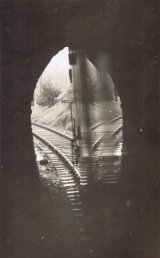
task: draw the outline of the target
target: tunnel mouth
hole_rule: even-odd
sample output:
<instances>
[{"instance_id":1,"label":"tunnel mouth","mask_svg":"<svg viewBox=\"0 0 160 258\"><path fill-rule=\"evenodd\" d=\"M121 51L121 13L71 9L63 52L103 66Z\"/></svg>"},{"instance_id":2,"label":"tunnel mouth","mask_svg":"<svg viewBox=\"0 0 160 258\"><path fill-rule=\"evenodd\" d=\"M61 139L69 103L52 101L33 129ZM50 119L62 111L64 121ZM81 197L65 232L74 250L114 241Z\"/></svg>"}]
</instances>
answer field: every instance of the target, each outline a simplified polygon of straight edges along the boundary
<instances>
[{"instance_id":1,"label":"tunnel mouth","mask_svg":"<svg viewBox=\"0 0 160 258\"><path fill-rule=\"evenodd\" d=\"M89 174L92 169L95 170L91 173L97 178L100 178L98 171L108 169L111 165L111 163L120 168L120 160L122 155L123 137L123 117L121 107L121 102L119 94L108 69L108 61L106 56L101 53L96 58L96 62L92 63L84 50L76 50L66 47L55 55L43 72L37 83L32 103L32 113L31 117L32 125L32 130L36 125L44 129L42 130L49 130L51 135L51 131L57 133L63 137L68 138L72 158L68 160L80 170L77 174L84 170ZM37 162L39 165L47 163L47 158L43 154L40 161L39 159L43 150L37 146L36 142L35 147ZM62 149L62 155L64 151L62 146L56 143L56 147ZM72 61L73 59L77 60L73 65ZM51 142L48 137L47 141Z\"/></svg>"}]
</instances>

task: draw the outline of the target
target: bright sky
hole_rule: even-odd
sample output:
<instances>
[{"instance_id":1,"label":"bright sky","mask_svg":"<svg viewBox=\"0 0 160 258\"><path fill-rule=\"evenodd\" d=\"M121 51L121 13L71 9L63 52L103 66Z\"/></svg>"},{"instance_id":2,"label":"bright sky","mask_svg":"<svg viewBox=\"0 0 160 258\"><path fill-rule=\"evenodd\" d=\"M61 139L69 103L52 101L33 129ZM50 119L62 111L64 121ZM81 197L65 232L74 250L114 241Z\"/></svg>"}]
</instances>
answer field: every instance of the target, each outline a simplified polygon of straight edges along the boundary
<instances>
[{"instance_id":1,"label":"bright sky","mask_svg":"<svg viewBox=\"0 0 160 258\"><path fill-rule=\"evenodd\" d=\"M54 68L55 69L64 71L62 70L66 69L67 71L69 68L68 52L68 47L65 47L64 49L58 52L58 54L53 57L50 62L46 68L49 69L47 70L52 72Z\"/></svg>"},{"instance_id":2,"label":"bright sky","mask_svg":"<svg viewBox=\"0 0 160 258\"><path fill-rule=\"evenodd\" d=\"M57 53L51 60L45 69L42 76L43 77L47 78L45 77L51 78L51 79L53 83L53 87L61 89L61 91L65 91L70 87L69 72L70 64L69 66L68 53L68 47L65 47L65 48Z\"/></svg>"}]
</instances>

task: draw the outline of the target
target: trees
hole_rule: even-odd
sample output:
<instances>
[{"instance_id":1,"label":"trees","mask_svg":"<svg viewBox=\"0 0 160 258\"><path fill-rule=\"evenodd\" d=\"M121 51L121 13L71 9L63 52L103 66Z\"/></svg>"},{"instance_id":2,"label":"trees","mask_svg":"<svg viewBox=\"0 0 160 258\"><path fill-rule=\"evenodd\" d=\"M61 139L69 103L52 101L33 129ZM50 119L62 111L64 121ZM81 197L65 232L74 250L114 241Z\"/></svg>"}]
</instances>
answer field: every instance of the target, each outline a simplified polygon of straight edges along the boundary
<instances>
[{"instance_id":1,"label":"trees","mask_svg":"<svg viewBox=\"0 0 160 258\"><path fill-rule=\"evenodd\" d=\"M42 77L41 76L40 83L40 90L38 94L37 93L36 103L41 106L48 106L50 107L54 105L56 101L56 99L59 95L61 92L61 91L53 87L51 79L49 78L42 79Z\"/></svg>"}]
</instances>

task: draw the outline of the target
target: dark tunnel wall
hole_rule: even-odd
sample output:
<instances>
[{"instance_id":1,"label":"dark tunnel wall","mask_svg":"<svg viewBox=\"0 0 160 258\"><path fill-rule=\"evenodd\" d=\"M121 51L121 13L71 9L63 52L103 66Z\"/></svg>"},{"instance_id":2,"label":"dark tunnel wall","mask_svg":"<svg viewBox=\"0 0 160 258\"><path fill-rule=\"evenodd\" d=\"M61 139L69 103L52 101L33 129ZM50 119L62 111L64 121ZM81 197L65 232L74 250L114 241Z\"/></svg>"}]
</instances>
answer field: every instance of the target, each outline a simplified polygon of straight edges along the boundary
<instances>
[{"instance_id":1,"label":"dark tunnel wall","mask_svg":"<svg viewBox=\"0 0 160 258\"><path fill-rule=\"evenodd\" d=\"M47 63L61 49L67 45L73 48L85 48L90 59L93 63L99 51L107 54L110 64L110 73L118 89L121 97L124 120L124 134L125 148L130 156L124 158L122 178L122 186L124 194L122 201L127 193L138 207L144 206L147 210L148 221L144 219L143 229L151 220L152 229L145 229L151 236L158 220L159 208L159 141L159 75L158 67L159 63L159 29L158 14L159 10L158 1L139 1L125 0L120 2L116 1L93 2L91 6L89 1L74 2L28 1L17 1L1 2L1 42L0 53L2 69L1 74L2 104L2 178L2 207L5 218L4 234L6 238L5 244L8 246L7 238L13 236L8 225L12 220L13 210L22 195L22 198L28 191L35 192L38 188L38 175L35 162L31 132L30 118L32 97L36 82ZM144 239L150 247L151 253L146 252L142 257L157 258L155 244L151 238ZM157 231L155 238L159 236ZM153 203L149 207L148 203Z\"/></svg>"},{"instance_id":2,"label":"dark tunnel wall","mask_svg":"<svg viewBox=\"0 0 160 258\"><path fill-rule=\"evenodd\" d=\"M34 90L37 80L53 55L57 53L64 45L64 40L63 35L60 41L55 41L55 33L58 40L61 28L54 28L53 34L47 35L47 31L52 29L52 23L46 13L45 3L36 5L32 2L28 4L17 2L11 2L3 4L1 2L1 10L2 14L1 19L1 35L2 41L1 45L2 81L1 87L2 91L3 112L2 117L2 158L1 191L1 223L3 220L1 247L2 257L21 257L22 254L17 254L19 248L17 239L23 239L23 233L18 236L18 232L24 227L20 221L15 233L13 230L13 221L15 218L15 213L20 209L21 216L24 218L25 211L23 212L24 207L28 199L33 200L39 193L39 187L38 172L36 166L32 138L30 119L31 111L31 102ZM49 7L48 13L51 11ZM55 20L53 24L57 24Z\"/></svg>"}]
</instances>

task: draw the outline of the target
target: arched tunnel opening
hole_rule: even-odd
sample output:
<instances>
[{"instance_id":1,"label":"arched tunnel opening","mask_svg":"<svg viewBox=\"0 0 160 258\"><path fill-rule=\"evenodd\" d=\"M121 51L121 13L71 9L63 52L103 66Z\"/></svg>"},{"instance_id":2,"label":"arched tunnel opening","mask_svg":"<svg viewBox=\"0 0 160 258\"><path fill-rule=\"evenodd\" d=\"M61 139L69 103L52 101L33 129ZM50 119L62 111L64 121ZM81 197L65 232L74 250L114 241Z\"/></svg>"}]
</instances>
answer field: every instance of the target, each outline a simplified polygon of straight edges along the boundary
<instances>
[{"instance_id":1,"label":"arched tunnel opening","mask_svg":"<svg viewBox=\"0 0 160 258\"><path fill-rule=\"evenodd\" d=\"M159 73L158 69L159 59L159 48L158 41L159 33L158 22L159 20L157 2L131 1L126 0L121 3L110 1L100 4L95 1L93 5L81 1L76 3L29 2L11 1L0 3L2 16L0 22L2 40L0 44L2 103L2 148L1 201L2 251L3 257L9 258L32 257L53 257L53 253L58 257L62 257L66 254L70 257L133 257L155 258L159 257L159 153ZM89 83L84 80L83 73L87 74L87 62L90 62L98 68L102 76L101 84L103 90L104 73L103 68L107 67L112 79L118 90L123 112L123 150L120 181L115 185L104 186L100 183L96 185L91 183L92 187L85 188L85 180L81 181L83 187L74 188L76 195L75 203L84 203L85 217L80 213L74 217L82 217L80 229L72 225L71 218L81 206L69 210L70 205L65 202L66 212L62 212L59 201L46 199L44 192L40 185L33 145L31 126L31 103L36 82L50 58L67 45L76 53L79 70L72 66L72 77L78 74L82 75L74 84L82 86L80 95L84 105L81 105L79 123L75 131L80 138L78 143L83 151L79 154L81 163L84 164L86 157L90 152L91 140L83 141L82 132L87 135L90 127L90 109L88 105L88 97L93 102L98 100L99 93L86 96L85 91L89 92ZM68 178L69 184L73 184L72 178ZM55 215L54 221L50 218L50 214ZM66 193L72 195L72 188ZM105 109L101 108L101 113L102 117ZM100 116L98 122L102 122ZM69 224L65 223L68 218ZM60 214L64 216L59 219ZM81 126L83 121L85 126Z\"/></svg>"},{"instance_id":2,"label":"arched tunnel opening","mask_svg":"<svg viewBox=\"0 0 160 258\"><path fill-rule=\"evenodd\" d=\"M59 199L61 195L61 200L58 206L61 213L68 217L68 221L63 220L64 227L71 229L69 223L74 223L74 217L68 210L65 199L67 199L61 189L63 187L67 193L72 212L78 212L75 216L81 216L84 211L79 203L82 202L89 207L82 216L88 216L92 222L93 220L90 209L96 208L100 195L93 206L91 199L84 201L83 190L83 186L87 188L90 183L90 174L95 184L103 182L102 172L108 169L110 173L107 179L107 183L112 184L117 183L117 174L109 159L115 158L117 163L120 155L116 156L111 149L114 146L103 146L100 152L95 150L99 140L104 134L108 136L117 130L117 126L122 126L122 113L120 105L120 99L117 93L113 82L107 71L107 67L105 67L103 54L99 61L105 72L105 78L100 73L98 69L89 60L84 51L79 51L85 53L85 61L86 67L82 66L88 71L87 75L79 73L77 70L79 66L79 60L74 66L69 61L71 50L65 48L54 56L38 80L31 105L32 111L31 117L34 142L36 153L39 172L44 195L49 191L52 197ZM75 240L65 239L72 250L73 254L78 253L74 249L82 248L86 255L90 252L98 253L98 249L104 244L95 244L94 231L101 227L101 223L96 226L93 232L88 229L88 222L78 221L81 232L75 236ZM75 186L73 181L66 171L67 169L60 165L60 160L57 162L52 153L52 148L46 149L41 137L49 142L57 148L69 159L77 169L80 175L81 186L75 179ZM78 78L86 76L85 80L87 85L76 84ZM93 139L90 147L88 139L84 133L85 128ZM61 139L65 134L72 137L71 142L66 142ZM57 96L52 95L52 90L63 88L63 92L58 92ZM91 146L94 149L93 154L85 156ZM59 239L55 240L57 246L61 240L62 241L59 230L57 234ZM79 240L83 237L87 239L86 247L82 247L83 241ZM119 161L115 169L120 170ZM64 134L57 138L57 132ZM85 169L86 177L84 174L84 164L88 165ZM60 207L62 199L64 208ZM87 120L83 119L88 112ZM51 237L47 234L48 243ZM122 132L118 137L118 141L122 136ZM120 119L120 123L116 124L114 123ZM104 139L101 144L104 143L108 140ZM100 171L103 166L102 171L98 175L98 170ZM96 216L100 217L99 210ZM92 247L94 241L96 248ZM77 104L77 96L80 101ZM73 225L71 231L75 230ZM70 233L68 237L74 236ZM44 91L45 87L49 91ZM46 202L48 206L52 204ZM74 242L75 248L72 247L73 243ZM105 162L101 160L102 156ZM94 170L92 167L94 161ZM63 233L66 238L66 232ZM101 239L101 235L97 238ZM64 89L64 83L66 84ZM46 224L48 223L46 218Z\"/></svg>"},{"instance_id":3,"label":"arched tunnel opening","mask_svg":"<svg viewBox=\"0 0 160 258\"><path fill-rule=\"evenodd\" d=\"M89 229L88 221L83 221L87 216L93 224L96 218L100 221L101 205L97 208L100 198L104 199L109 197L103 196L100 189L93 205L90 191L87 187L92 187L92 191L96 191L95 185L99 187L100 183L103 186L117 184L117 174L119 174L120 164L122 137L122 113L120 105L120 100L113 82L107 70L105 54L98 56L98 64L104 70L102 74L88 58L84 50L77 51L77 60L74 65L71 61L69 67L69 59L75 58L71 50L65 48L53 57L50 63L39 78L34 94L32 105L32 128L39 172L43 188L49 190L52 196L59 198L61 191L56 189L63 187L67 193L68 199L71 205L73 213L76 212L75 216L84 216L84 218L76 221L82 232L75 237L76 241L80 241L78 245L74 241L74 244L78 250L82 244L81 238L88 238L86 247L81 247L86 254L89 252L99 253L99 248L104 244L101 238L105 231L98 236L98 243L101 239L102 243L96 244L97 239L94 238L95 231L99 231L102 226L101 222L94 226L94 230ZM52 148L48 149L44 145L44 140L55 146L73 165L76 169L73 173L77 171L79 175L80 182L70 176L71 172L68 175L67 168L62 166L60 159L55 159ZM51 93L51 89L55 90L55 84L61 88L65 82L68 91L60 93L55 98ZM68 216L67 206L62 208L59 203L62 213ZM81 53L85 59L82 67L80 63ZM74 222L74 216L70 214L68 221ZM112 135L117 134L116 131L121 134L115 140ZM95 209L95 216L90 215L92 209ZM115 149L119 149L119 155L114 154ZM83 194L84 189L88 194L89 198ZM46 88L50 90L50 94L42 89ZM70 136L67 142L62 138ZM68 228L68 222L62 222ZM76 229L72 225L72 231ZM82 74L81 72L82 68L84 69ZM110 219L108 218L107 226ZM95 248L92 247L94 242ZM51 80L50 76L54 77ZM91 138L91 143L88 139ZM57 239L56 244L59 244Z\"/></svg>"},{"instance_id":4,"label":"arched tunnel opening","mask_svg":"<svg viewBox=\"0 0 160 258\"><path fill-rule=\"evenodd\" d=\"M120 97L110 74L108 65L109 61L104 53L97 56L97 65L93 64L87 57L86 51L82 50L74 51L66 47L53 57L50 62L41 75L38 80L31 104L32 113L31 118L34 127L33 134L34 135L35 126L43 126L47 130L51 130L66 136L70 135L71 141L67 143L71 149L72 157L71 162L79 167L79 172L81 175L81 165L83 171L84 163L88 164L88 168L85 174L90 174L93 181L96 173L96 181L102 177L98 171L102 166L104 172L107 168L109 159L120 159L122 154L123 138L123 121ZM37 159L42 159L39 163L43 163L43 155L38 152L36 147L36 153ZM84 63L81 65L79 58L83 52ZM71 60L77 58L77 61L73 64ZM59 147L63 151L63 141Z\"/></svg>"}]
</instances>

